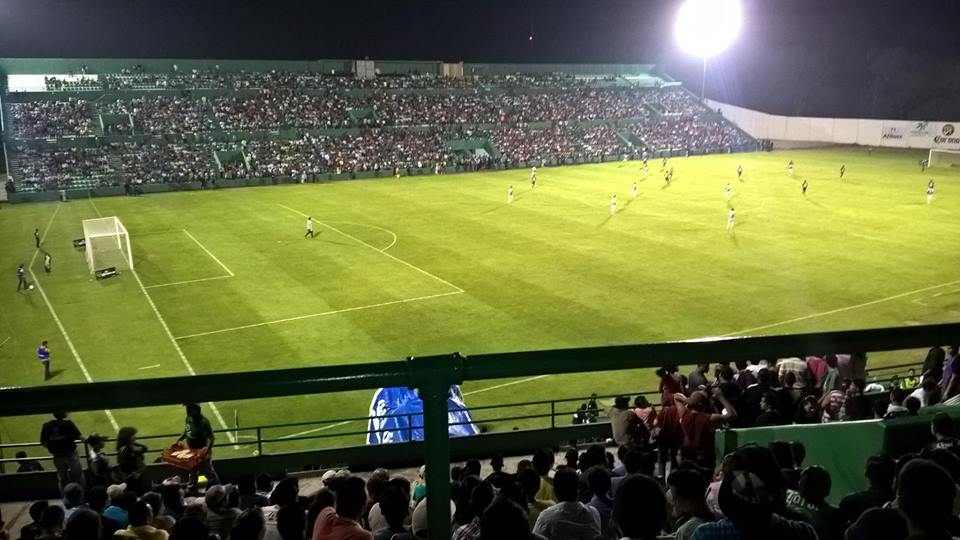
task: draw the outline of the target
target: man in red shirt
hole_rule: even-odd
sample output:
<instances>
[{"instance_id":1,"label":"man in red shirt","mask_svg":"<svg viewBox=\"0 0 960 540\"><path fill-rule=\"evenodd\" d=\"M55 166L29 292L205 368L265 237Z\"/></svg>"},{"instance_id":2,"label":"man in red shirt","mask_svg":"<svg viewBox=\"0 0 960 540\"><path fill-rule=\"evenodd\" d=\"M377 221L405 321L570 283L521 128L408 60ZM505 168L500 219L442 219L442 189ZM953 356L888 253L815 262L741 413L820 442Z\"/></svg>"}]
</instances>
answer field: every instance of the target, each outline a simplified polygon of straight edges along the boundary
<instances>
[{"instance_id":1,"label":"man in red shirt","mask_svg":"<svg viewBox=\"0 0 960 540\"><path fill-rule=\"evenodd\" d=\"M359 522L360 516L366 501L365 482L360 477L352 476L343 481L336 491L336 509L329 507L322 510L317 519L313 531L312 540L373 540L373 534L363 529Z\"/></svg>"}]
</instances>

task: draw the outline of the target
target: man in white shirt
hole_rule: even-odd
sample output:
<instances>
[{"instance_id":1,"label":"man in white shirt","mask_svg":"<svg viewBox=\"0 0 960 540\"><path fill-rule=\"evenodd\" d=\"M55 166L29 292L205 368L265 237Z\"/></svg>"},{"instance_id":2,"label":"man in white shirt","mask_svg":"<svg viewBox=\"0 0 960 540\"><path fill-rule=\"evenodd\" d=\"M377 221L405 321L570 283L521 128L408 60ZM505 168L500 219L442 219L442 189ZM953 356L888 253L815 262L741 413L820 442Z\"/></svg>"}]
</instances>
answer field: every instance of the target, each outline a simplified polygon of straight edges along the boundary
<instances>
[{"instance_id":1,"label":"man in white shirt","mask_svg":"<svg viewBox=\"0 0 960 540\"><path fill-rule=\"evenodd\" d=\"M593 540L601 535L601 525L599 512L591 506L578 502L578 478L576 472L568 468L560 468L554 476L554 489L559 503L544 510L538 516L532 532L543 536L550 540Z\"/></svg>"}]
</instances>

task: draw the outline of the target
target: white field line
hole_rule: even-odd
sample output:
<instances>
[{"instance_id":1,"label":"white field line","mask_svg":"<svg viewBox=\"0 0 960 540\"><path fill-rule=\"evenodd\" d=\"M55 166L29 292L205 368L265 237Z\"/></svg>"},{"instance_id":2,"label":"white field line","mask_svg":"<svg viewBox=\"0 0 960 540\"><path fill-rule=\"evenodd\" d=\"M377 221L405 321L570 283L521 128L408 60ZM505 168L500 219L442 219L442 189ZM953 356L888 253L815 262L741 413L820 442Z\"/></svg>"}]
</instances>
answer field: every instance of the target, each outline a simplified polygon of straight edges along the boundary
<instances>
[{"instance_id":1,"label":"white field line","mask_svg":"<svg viewBox=\"0 0 960 540\"><path fill-rule=\"evenodd\" d=\"M40 249L38 247L35 251L28 267L29 272L48 309L74 358L87 382L92 384L93 380L81 357L69 336L61 320L57 314L32 268ZM41 239L41 244L45 238L50 228L62 205L58 204L45 229ZM108 409L104 411L111 425L115 431L119 431L119 426L111 411Z\"/></svg>"},{"instance_id":2,"label":"white field line","mask_svg":"<svg viewBox=\"0 0 960 540\"><path fill-rule=\"evenodd\" d=\"M454 289L458 292L465 292L463 289L423 269L383 251L368 243L338 229L319 220L314 220L319 224L343 236L371 249L381 253L387 257L438 281ZM299 211L282 204L278 205L305 218L310 216Z\"/></svg>"},{"instance_id":3,"label":"white field line","mask_svg":"<svg viewBox=\"0 0 960 540\"><path fill-rule=\"evenodd\" d=\"M2 348L10 339L9 335L7 338L6 338L1 342L0 343L0 348Z\"/></svg>"},{"instance_id":4,"label":"white field line","mask_svg":"<svg viewBox=\"0 0 960 540\"><path fill-rule=\"evenodd\" d=\"M468 396L515 385L530 382L548 377L548 374L544 374L523 379L509 382L485 388L470 391L463 393L464 397Z\"/></svg>"},{"instance_id":5,"label":"white field line","mask_svg":"<svg viewBox=\"0 0 960 540\"><path fill-rule=\"evenodd\" d=\"M182 232L188 236L192 240L209 256L225 270L229 275L229 277L234 277L234 273L218 258L209 250L186 229L182 229Z\"/></svg>"},{"instance_id":6,"label":"white field line","mask_svg":"<svg viewBox=\"0 0 960 540\"><path fill-rule=\"evenodd\" d=\"M336 423L317 428L307 430L299 432L278 437L278 439L288 439L310 434L327 430L349 424L355 421L344 421Z\"/></svg>"},{"instance_id":7,"label":"white field line","mask_svg":"<svg viewBox=\"0 0 960 540\"><path fill-rule=\"evenodd\" d=\"M136 271L131 268L130 272L134 277L167 336L173 345L181 360L191 375L195 376L196 372L183 352L176 340L173 336L165 320L160 313L153 300ZM230 429L214 402L208 402L208 403L224 430ZM227 431L227 436L234 445L234 449L240 449L232 432ZM102 217L91 197L90 201L99 216Z\"/></svg>"},{"instance_id":8,"label":"white field line","mask_svg":"<svg viewBox=\"0 0 960 540\"><path fill-rule=\"evenodd\" d=\"M165 287L181 285L194 283L201 282L217 280L230 278L235 276L215 276L213 277L201 278L168 283L157 284L144 287L147 289L160 288Z\"/></svg>"},{"instance_id":9,"label":"white field line","mask_svg":"<svg viewBox=\"0 0 960 540\"><path fill-rule=\"evenodd\" d=\"M812 314L743 330L737 332L726 334L726 336L733 336L745 334L811 319L835 314L862 308L933 290L953 285L960 283L960 279L949 282L940 284L901 293L871 301L849 306Z\"/></svg>"},{"instance_id":10,"label":"white field line","mask_svg":"<svg viewBox=\"0 0 960 540\"><path fill-rule=\"evenodd\" d=\"M141 368L136 368L139 370L145 370L157 368L161 366L161 364L154 364L154 365L139 367Z\"/></svg>"},{"instance_id":11,"label":"white field line","mask_svg":"<svg viewBox=\"0 0 960 540\"><path fill-rule=\"evenodd\" d=\"M393 239L390 244L383 248L375 248L382 252L388 250L396 244L398 240L398 235L394 232L388 229L374 225L365 223L354 222L346 221L330 221L327 223L339 223L348 224L371 228L383 231L391 235Z\"/></svg>"},{"instance_id":12,"label":"white field line","mask_svg":"<svg viewBox=\"0 0 960 540\"><path fill-rule=\"evenodd\" d=\"M177 340L181 340L210 335L241 330L263 326L295 321L312 318L368 309L431 299L459 294L465 291L459 290L423 296L359 306L291 317L287 318L210 331L191 334L176 337Z\"/></svg>"}]
</instances>

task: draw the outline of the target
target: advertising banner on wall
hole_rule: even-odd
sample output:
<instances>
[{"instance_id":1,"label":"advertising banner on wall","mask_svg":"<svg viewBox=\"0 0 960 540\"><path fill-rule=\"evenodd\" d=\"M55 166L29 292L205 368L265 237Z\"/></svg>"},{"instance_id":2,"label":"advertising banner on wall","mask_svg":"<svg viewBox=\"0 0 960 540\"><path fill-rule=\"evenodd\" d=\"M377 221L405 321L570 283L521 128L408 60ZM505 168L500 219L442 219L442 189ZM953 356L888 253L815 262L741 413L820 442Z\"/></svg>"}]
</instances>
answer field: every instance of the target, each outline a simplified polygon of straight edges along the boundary
<instances>
[{"instance_id":1,"label":"advertising banner on wall","mask_svg":"<svg viewBox=\"0 0 960 540\"><path fill-rule=\"evenodd\" d=\"M880 146L905 146L913 148L932 148L960 150L960 123L948 122L916 121L884 121L881 128Z\"/></svg>"},{"instance_id":2,"label":"advertising banner on wall","mask_svg":"<svg viewBox=\"0 0 960 540\"><path fill-rule=\"evenodd\" d=\"M891 143L894 141L904 141L908 132L908 127L905 122L897 122L892 124L888 122L884 122L882 126L881 141L887 141Z\"/></svg>"}]
</instances>

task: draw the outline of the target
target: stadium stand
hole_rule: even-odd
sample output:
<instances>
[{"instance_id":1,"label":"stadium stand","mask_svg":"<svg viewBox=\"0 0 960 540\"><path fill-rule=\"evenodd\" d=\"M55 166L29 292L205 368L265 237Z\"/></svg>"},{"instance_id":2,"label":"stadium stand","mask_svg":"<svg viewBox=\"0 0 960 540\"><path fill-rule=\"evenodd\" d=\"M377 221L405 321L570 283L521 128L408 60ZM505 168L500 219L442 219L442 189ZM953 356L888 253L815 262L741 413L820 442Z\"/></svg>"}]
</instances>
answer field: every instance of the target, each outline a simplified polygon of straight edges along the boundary
<instances>
[{"instance_id":1,"label":"stadium stand","mask_svg":"<svg viewBox=\"0 0 960 540\"><path fill-rule=\"evenodd\" d=\"M157 184L204 184L218 180L265 178L288 181L314 181L361 174L412 174L599 161L633 157L752 150L756 143L677 85L665 87L642 85L634 79L612 75L579 76L560 72L476 75L455 78L404 72L367 79L316 71L228 71L216 66L147 73L141 65L114 72L43 77L45 92L8 93L4 102L11 177L18 192L82 189L138 183ZM477 145L457 150L457 141L466 138L481 139ZM214 157L219 151L242 157L225 164Z\"/></svg>"}]
</instances>

